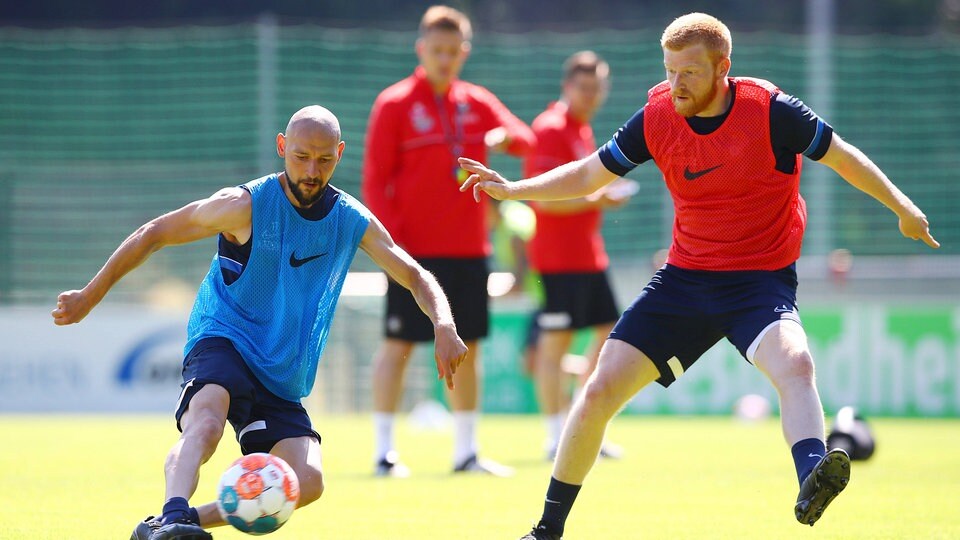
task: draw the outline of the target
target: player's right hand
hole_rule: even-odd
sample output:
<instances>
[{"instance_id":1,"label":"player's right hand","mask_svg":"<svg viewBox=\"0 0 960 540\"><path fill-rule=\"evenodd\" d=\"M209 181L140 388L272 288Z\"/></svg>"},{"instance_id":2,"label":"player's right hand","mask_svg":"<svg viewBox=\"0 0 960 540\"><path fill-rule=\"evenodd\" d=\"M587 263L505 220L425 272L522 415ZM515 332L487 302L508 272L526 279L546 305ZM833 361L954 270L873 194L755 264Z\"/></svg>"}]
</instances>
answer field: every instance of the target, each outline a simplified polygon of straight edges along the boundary
<instances>
[{"instance_id":1,"label":"player's right hand","mask_svg":"<svg viewBox=\"0 0 960 540\"><path fill-rule=\"evenodd\" d=\"M58 297L57 306L51 313L55 324L61 326L80 322L94 307L94 303L90 301L84 291L78 290L71 290L60 293Z\"/></svg>"},{"instance_id":2,"label":"player's right hand","mask_svg":"<svg viewBox=\"0 0 960 540\"><path fill-rule=\"evenodd\" d=\"M436 328L435 333L435 360L439 379L444 379L448 389L454 389L453 375L465 359L468 349L457 333L454 325L444 325Z\"/></svg>"},{"instance_id":3,"label":"player's right hand","mask_svg":"<svg viewBox=\"0 0 960 540\"><path fill-rule=\"evenodd\" d=\"M932 248L939 248L940 244L934 239L929 231L929 223L925 215L917 209L915 211L906 216L900 216L899 223L899 227L902 234L906 237L915 240L921 240Z\"/></svg>"},{"instance_id":4,"label":"player's right hand","mask_svg":"<svg viewBox=\"0 0 960 540\"><path fill-rule=\"evenodd\" d=\"M495 199L504 200L509 198L510 190L510 183L496 171L485 166L481 163L470 158L460 157L458 160L461 167L471 174L463 183L460 187L461 192L466 191L472 187L474 198L479 203L481 191Z\"/></svg>"}]
</instances>

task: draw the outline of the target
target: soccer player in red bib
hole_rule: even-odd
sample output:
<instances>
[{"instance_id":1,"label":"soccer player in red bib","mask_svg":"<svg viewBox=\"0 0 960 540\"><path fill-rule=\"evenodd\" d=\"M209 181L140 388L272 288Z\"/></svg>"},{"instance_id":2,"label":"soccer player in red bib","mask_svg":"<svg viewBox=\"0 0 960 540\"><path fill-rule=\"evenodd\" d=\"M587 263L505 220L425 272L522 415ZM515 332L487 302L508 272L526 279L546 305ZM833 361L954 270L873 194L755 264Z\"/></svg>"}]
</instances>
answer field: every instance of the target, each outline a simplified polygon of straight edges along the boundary
<instances>
[{"instance_id":1,"label":"soccer player in red bib","mask_svg":"<svg viewBox=\"0 0 960 540\"><path fill-rule=\"evenodd\" d=\"M619 313L606 271L610 262L601 236L602 212L606 209L620 207L629 200L632 181L621 180L586 197L556 201L536 201L531 204L536 215L536 229L528 244L528 260L542 281L544 300L536 319L539 334L533 371L538 403L547 421L547 456L552 460L555 456L569 401L561 362L572 346L575 330L590 329L594 336L587 358L584 380L595 365L600 346L618 319ZM579 51L564 62L561 98L547 107L531 124L538 142L524 162L523 175L531 177L568 162L587 157L597 149L590 122L606 99L609 85L609 64L592 51ZM606 442L600 450L603 457L619 457L620 449Z\"/></svg>"},{"instance_id":2,"label":"soccer player in red bib","mask_svg":"<svg viewBox=\"0 0 960 540\"><path fill-rule=\"evenodd\" d=\"M799 523L813 525L850 479L850 459L840 448L826 452L823 411L815 384L814 365L797 308L795 262L799 256L806 219L805 203L798 192L802 155L827 165L848 182L896 213L902 235L938 248L924 213L861 151L841 138L802 102L763 80L729 76L732 39L726 26L712 16L693 12L668 24L661 38L667 80L650 89L646 105L634 114L598 152L530 179L512 183L475 160L461 159L462 166L472 174L461 188L500 199L554 199L580 197L593 192L652 158L662 173L675 205L673 240L666 262L618 321L602 349L597 368L573 406L564 429L541 519L525 540L561 539L569 510L598 453L607 423L635 393L653 381L667 387L722 337L728 339L747 360L767 376L779 394L783 434L792 452L800 487L794 510Z\"/></svg>"},{"instance_id":3,"label":"soccer player in red bib","mask_svg":"<svg viewBox=\"0 0 960 540\"><path fill-rule=\"evenodd\" d=\"M490 148L522 157L532 146L535 138L530 128L488 90L457 78L470 51L471 25L465 14L447 6L431 6L422 17L416 48L419 64L412 75L384 89L373 103L366 136L362 178L362 195L368 207L383 223L399 245L435 276L448 296L461 335L470 350L453 389L448 395L453 412L455 433L453 471L505 474L507 469L477 456L476 426L479 403L479 340L487 335L489 322L487 257L491 253L486 205L475 205L457 191L467 174L458 165L457 158L464 155L484 161ZM431 341L434 327L408 291L392 281L388 284L384 342L375 356L372 377L375 432L375 473L382 476L404 476L409 471L397 458L393 434L394 419L402 397L404 373L415 343Z\"/></svg>"}]
</instances>

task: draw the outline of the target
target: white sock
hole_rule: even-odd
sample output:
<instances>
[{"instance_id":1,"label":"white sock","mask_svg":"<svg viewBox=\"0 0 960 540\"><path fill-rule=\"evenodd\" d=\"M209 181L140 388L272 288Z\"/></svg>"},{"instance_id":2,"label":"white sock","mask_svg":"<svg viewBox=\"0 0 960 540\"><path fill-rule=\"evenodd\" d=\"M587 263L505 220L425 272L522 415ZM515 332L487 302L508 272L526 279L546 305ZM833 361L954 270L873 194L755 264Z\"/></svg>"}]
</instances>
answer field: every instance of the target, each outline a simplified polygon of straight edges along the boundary
<instances>
[{"instance_id":1,"label":"white sock","mask_svg":"<svg viewBox=\"0 0 960 540\"><path fill-rule=\"evenodd\" d=\"M375 454L374 459L378 462L394 449L393 431L396 413L373 412L373 417L375 432Z\"/></svg>"},{"instance_id":2,"label":"white sock","mask_svg":"<svg viewBox=\"0 0 960 540\"><path fill-rule=\"evenodd\" d=\"M559 443L566 416L565 414L561 413L547 415L547 427L549 439L552 449L556 449Z\"/></svg>"},{"instance_id":3,"label":"white sock","mask_svg":"<svg viewBox=\"0 0 960 540\"><path fill-rule=\"evenodd\" d=\"M476 455L478 447L476 439L476 426L479 414L475 411L454 411L453 415L455 435L454 446L454 466L458 465L471 456Z\"/></svg>"}]
</instances>

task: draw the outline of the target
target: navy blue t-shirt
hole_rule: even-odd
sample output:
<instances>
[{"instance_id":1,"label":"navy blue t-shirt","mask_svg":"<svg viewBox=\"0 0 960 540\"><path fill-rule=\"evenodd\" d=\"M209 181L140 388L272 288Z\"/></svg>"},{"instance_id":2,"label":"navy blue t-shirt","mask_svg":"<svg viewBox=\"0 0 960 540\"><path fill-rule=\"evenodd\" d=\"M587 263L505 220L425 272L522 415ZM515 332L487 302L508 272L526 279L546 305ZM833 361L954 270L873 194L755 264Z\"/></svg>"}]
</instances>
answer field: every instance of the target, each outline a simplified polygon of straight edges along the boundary
<instances>
[{"instance_id":1,"label":"navy blue t-shirt","mask_svg":"<svg viewBox=\"0 0 960 540\"><path fill-rule=\"evenodd\" d=\"M788 174L794 173L796 154L802 154L815 161L821 159L828 149L832 138L833 129L800 100L788 94L778 93L771 96L770 117L771 147L776 159L776 170ZM643 120L644 108L640 108L599 151L599 157L608 170L622 177L638 165L652 158L644 136ZM709 134L719 128L729 115L733 101L724 114L712 117L692 117L686 119L692 130L701 135ZM735 99L735 83L731 82L731 90Z\"/></svg>"}]
</instances>

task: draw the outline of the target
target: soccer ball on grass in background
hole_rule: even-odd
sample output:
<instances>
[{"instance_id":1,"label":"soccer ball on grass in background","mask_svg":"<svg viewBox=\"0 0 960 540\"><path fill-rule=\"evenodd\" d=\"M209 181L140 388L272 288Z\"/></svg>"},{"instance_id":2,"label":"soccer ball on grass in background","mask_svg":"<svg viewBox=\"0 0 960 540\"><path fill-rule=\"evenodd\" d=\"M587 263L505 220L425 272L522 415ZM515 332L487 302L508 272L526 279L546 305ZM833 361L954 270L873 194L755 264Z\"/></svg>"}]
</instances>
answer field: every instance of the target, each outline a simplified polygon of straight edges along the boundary
<instances>
[{"instance_id":1,"label":"soccer ball on grass in background","mask_svg":"<svg viewBox=\"0 0 960 540\"><path fill-rule=\"evenodd\" d=\"M222 518L238 530L255 535L268 534L280 528L289 518L296 507L300 492L298 480L295 473L289 465L279 457L264 453L253 453L236 460L221 476L218 487L217 507Z\"/></svg>"},{"instance_id":2,"label":"soccer ball on grass in background","mask_svg":"<svg viewBox=\"0 0 960 540\"><path fill-rule=\"evenodd\" d=\"M768 399L763 396L756 394L747 394L740 397L734 404L733 411L736 418L741 421L749 423L766 420L770 416L772 407Z\"/></svg>"}]
</instances>

